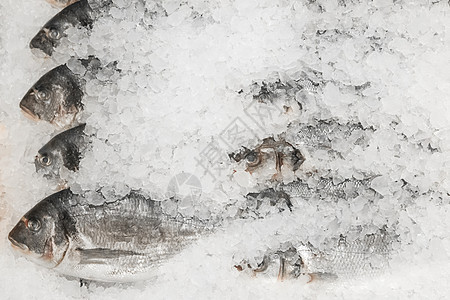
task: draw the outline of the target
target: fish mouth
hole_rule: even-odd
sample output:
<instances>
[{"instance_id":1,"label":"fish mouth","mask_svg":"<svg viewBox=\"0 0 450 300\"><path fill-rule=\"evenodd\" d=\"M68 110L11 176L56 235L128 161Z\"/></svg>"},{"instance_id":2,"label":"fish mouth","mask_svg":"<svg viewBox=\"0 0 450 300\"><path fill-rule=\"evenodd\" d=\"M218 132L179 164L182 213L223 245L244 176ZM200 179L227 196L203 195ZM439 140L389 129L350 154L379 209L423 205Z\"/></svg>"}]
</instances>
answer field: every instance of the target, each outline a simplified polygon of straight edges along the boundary
<instances>
[{"instance_id":1,"label":"fish mouth","mask_svg":"<svg viewBox=\"0 0 450 300\"><path fill-rule=\"evenodd\" d=\"M45 59L50 57L51 56L46 53L41 49L37 47L31 47L30 45L31 52L35 57L40 58L45 58Z\"/></svg>"},{"instance_id":2,"label":"fish mouth","mask_svg":"<svg viewBox=\"0 0 450 300\"><path fill-rule=\"evenodd\" d=\"M34 121L36 121L40 120L39 116L37 115L28 108L21 103L20 102L20 107L22 110L22 111L26 117Z\"/></svg>"},{"instance_id":3,"label":"fish mouth","mask_svg":"<svg viewBox=\"0 0 450 300\"><path fill-rule=\"evenodd\" d=\"M8 237L9 241L11 242L13 247L17 248L25 252L26 252L30 249L25 245L16 241L11 235L11 233Z\"/></svg>"}]
</instances>

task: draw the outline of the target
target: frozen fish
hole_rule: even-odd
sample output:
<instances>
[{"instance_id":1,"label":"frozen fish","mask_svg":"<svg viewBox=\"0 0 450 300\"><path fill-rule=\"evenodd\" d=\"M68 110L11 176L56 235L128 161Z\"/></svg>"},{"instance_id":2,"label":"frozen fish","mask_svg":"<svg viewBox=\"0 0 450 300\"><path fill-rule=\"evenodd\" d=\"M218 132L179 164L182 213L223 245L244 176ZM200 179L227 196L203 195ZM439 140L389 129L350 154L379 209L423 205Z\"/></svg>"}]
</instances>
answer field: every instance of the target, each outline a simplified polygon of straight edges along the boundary
<instances>
[{"instance_id":1,"label":"frozen fish","mask_svg":"<svg viewBox=\"0 0 450 300\"><path fill-rule=\"evenodd\" d=\"M81 158L89 143L89 138L84 132L85 124L80 125L65 131L55 136L41 148L35 158L36 171L43 174L46 178L52 178L58 176L61 169L63 166L69 170L74 171L78 169Z\"/></svg>"}]
</instances>

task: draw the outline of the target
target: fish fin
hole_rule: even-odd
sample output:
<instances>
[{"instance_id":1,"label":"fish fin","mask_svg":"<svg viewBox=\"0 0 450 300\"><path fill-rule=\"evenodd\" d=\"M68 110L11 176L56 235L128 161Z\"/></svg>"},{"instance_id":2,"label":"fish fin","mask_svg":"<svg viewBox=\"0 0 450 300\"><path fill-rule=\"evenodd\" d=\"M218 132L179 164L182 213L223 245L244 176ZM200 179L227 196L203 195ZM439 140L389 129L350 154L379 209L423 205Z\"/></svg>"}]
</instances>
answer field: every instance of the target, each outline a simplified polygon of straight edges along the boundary
<instances>
[{"instance_id":1,"label":"fish fin","mask_svg":"<svg viewBox=\"0 0 450 300\"><path fill-rule=\"evenodd\" d=\"M102 248L98 248L88 249L77 248L76 251L80 252L80 264L105 264L111 259L115 259L126 256L139 256L144 255L133 251Z\"/></svg>"}]
</instances>

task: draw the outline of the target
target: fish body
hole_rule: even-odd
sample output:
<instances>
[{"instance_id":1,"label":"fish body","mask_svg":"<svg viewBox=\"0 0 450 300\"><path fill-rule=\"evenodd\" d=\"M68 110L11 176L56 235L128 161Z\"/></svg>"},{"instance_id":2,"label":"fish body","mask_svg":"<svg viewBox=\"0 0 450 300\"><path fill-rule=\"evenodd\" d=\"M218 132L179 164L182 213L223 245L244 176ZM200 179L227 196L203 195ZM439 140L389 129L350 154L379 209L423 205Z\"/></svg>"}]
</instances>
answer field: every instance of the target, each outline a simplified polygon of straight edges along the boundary
<instances>
[{"instance_id":1,"label":"fish body","mask_svg":"<svg viewBox=\"0 0 450 300\"><path fill-rule=\"evenodd\" d=\"M374 276L378 275L385 271L389 268L389 262L394 250L393 245L396 241L396 236L383 229L373 234L368 234L349 242L343 235L329 243L332 245L323 249L319 249L307 242L274 251L267 252L262 261L257 267L253 267L244 260L240 265L236 266L240 271L249 268L254 275L264 274L270 276L277 276L278 280L295 279L305 275L309 277L308 281L319 280L341 279L348 280Z\"/></svg>"},{"instance_id":2,"label":"fish body","mask_svg":"<svg viewBox=\"0 0 450 300\"><path fill-rule=\"evenodd\" d=\"M83 109L82 98L84 93L82 89L84 84L80 77L76 75L65 65L60 65L43 75L29 90L20 102L20 107L24 113L34 119L46 121L59 126L66 126L72 123L79 112Z\"/></svg>"},{"instance_id":3,"label":"fish body","mask_svg":"<svg viewBox=\"0 0 450 300\"><path fill-rule=\"evenodd\" d=\"M363 148L367 147L370 141L370 133L374 131L372 128L365 128L359 123L351 123L351 122L342 124L332 119L320 120L315 121L315 124L295 124L291 125L286 134L286 139L295 146L301 147L301 151L312 157L317 150L323 150L327 152L331 159L338 158L345 158L345 154L352 151L355 147L359 146Z\"/></svg>"},{"instance_id":4,"label":"fish body","mask_svg":"<svg viewBox=\"0 0 450 300\"><path fill-rule=\"evenodd\" d=\"M68 28L80 26L88 28L92 26L94 19L94 13L87 0L80 0L63 9L63 10L50 19L32 39L29 45L31 49L39 49L47 55L51 56L55 50L60 44L62 38L67 36L66 32ZM68 1L51 1L59 3Z\"/></svg>"},{"instance_id":5,"label":"fish body","mask_svg":"<svg viewBox=\"0 0 450 300\"><path fill-rule=\"evenodd\" d=\"M313 178L312 180L303 180L299 179L287 184L281 184L277 187L277 191L289 195L290 198L298 198L306 200L316 197L321 199L346 200L351 200L361 195L370 196L369 199L374 199L378 194L375 190L371 188L371 182L376 176L372 176L361 179L349 178L341 180L335 180L332 178L321 177L318 179Z\"/></svg>"},{"instance_id":6,"label":"fish body","mask_svg":"<svg viewBox=\"0 0 450 300\"><path fill-rule=\"evenodd\" d=\"M84 134L85 124L80 125L65 131L55 136L41 148L35 158L36 171L44 174L44 177L51 178L58 176L62 167L64 167L71 171L75 171L78 169L81 158L89 143L89 138Z\"/></svg>"},{"instance_id":7,"label":"fish body","mask_svg":"<svg viewBox=\"0 0 450 300\"><path fill-rule=\"evenodd\" d=\"M72 4L78 1L79 0L47 0L52 6L56 7L63 8Z\"/></svg>"},{"instance_id":8,"label":"fish body","mask_svg":"<svg viewBox=\"0 0 450 300\"><path fill-rule=\"evenodd\" d=\"M122 198L108 200L99 205L90 204L85 196L76 195L67 189L47 197L25 214L9 235L10 242L29 258L39 264L53 269L63 274L91 280L111 282L125 282L145 279L164 261L180 252L187 246L191 244L210 229L206 229L204 222L194 219L188 219L166 215L161 208L160 202L154 201L134 192Z\"/></svg>"}]
</instances>

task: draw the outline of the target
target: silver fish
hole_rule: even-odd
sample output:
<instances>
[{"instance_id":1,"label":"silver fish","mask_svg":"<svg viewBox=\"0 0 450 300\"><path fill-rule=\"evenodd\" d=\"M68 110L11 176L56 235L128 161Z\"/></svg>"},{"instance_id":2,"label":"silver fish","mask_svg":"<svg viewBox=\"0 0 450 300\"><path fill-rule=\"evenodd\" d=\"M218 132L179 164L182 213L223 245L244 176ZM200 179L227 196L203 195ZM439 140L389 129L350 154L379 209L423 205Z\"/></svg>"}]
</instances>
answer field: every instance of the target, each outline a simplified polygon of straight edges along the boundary
<instances>
[{"instance_id":1,"label":"silver fish","mask_svg":"<svg viewBox=\"0 0 450 300\"><path fill-rule=\"evenodd\" d=\"M14 247L21 251L30 260L63 274L90 280L110 282L126 282L146 279L158 266L169 258L179 253L203 234L212 230L198 219L188 219L166 215L163 211L160 203L133 192L123 198L110 199L99 205L89 204L87 198L77 195L66 189L47 197L27 212L9 234L8 238Z\"/></svg>"},{"instance_id":2,"label":"silver fish","mask_svg":"<svg viewBox=\"0 0 450 300\"><path fill-rule=\"evenodd\" d=\"M319 120L315 121L315 124L305 124L291 125L288 131L289 140L295 141L295 144L303 145L310 149L316 149L333 150L333 144L341 140L346 142L351 148L357 145L364 147L368 144L368 135L375 130L371 127L367 128L363 127L360 123L351 123L341 124L334 120L330 119L326 120Z\"/></svg>"},{"instance_id":3,"label":"silver fish","mask_svg":"<svg viewBox=\"0 0 450 300\"><path fill-rule=\"evenodd\" d=\"M301 180L300 179L287 184L281 184L275 189L279 192L282 192L286 194L291 198L300 198L306 200L313 197L317 197L322 199L327 198L335 200L341 199L346 200L354 199L360 195L371 196L368 198L374 200L376 196L380 196L375 190L371 188L371 181L377 176L370 176L360 180L352 178L348 179L338 180L331 178L327 178L321 177L318 179L313 178L309 181Z\"/></svg>"},{"instance_id":4,"label":"silver fish","mask_svg":"<svg viewBox=\"0 0 450 300\"><path fill-rule=\"evenodd\" d=\"M331 245L324 250L320 250L309 243L301 243L296 246L283 247L275 251L269 251L264 257L259 265L254 267L249 264L246 260L235 266L239 270L250 270L252 274L257 276L264 274L270 276L277 276L278 280L294 279L304 276L308 276L309 281L315 280L346 279L344 280L375 276L380 274L389 268L389 261L394 251L393 244L396 243L396 234L388 233L384 228L377 233L365 235L363 237L350 241L343 235L331 242Z\"/></svg>"},{"instance_id":5,"label":"silver fish","mask_svg":"<svg viewBox=\"0 0 450 300\"><path fill-rule=\"evenodd\" d=\"M65 65L61 65L51 70L45 74L33 85L20 102L20 107L26 115L34 119L43 120L61 126L65 126L72 123L79 112L83 109L82 98L84 94L82 89L83 83L80 78L76 75Z\"/></svg>"},{"instance_id":6,"label":"silver fish","mask_svg":"<svg viewBox=\"0 0 450 300\"><path fill-rule=\"evenodd\" d=\"M46 23L31 41L29 45L31 49L38 49L45 53L46 55L51 56L55 50L60 44L62 38L67 36L66 32L67 28L80 26L88 28L92 26L94 19L94 13L87 0L80 0L70 5L65 8Z\"/></svg>"},{"instance_id":7,"label":"silver fish","mask_svg":"<svg viewBox=\"0 0 450 300\"><path fill-rule=\"evenodd\" d=\"M64 167L71 171L75 171L78 169L81 158L89 143L89 139L87 135L84 134L85 124L80 125L65 131L55 136L41 148L35 158L36 171L43 174L46 178L53 178L58 176L62 167Z\"/></svg>"},{"instance_id":8,"label":"silver fish","mask_svg":"<svg viewBox=\"0 0 450 300\"><path fill-rule=\"evenodd\" d=\"M27 116L35 120L43 120L61 127L65 127L72 124L78 115L83 109L84 88L86 81L94 77L101 70L113 73L120 70L115 69L115 62L103 66L97 58L91 56L86 59L77 59L85 69L84 74L76 74L72 72L66 64L58 66L46 73L29 89L20 102L20 107Z\"/></svg>"}]
</instances>

